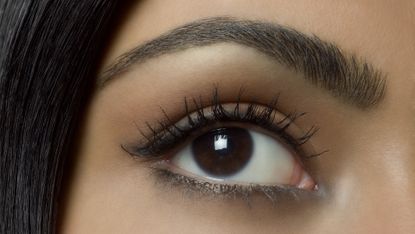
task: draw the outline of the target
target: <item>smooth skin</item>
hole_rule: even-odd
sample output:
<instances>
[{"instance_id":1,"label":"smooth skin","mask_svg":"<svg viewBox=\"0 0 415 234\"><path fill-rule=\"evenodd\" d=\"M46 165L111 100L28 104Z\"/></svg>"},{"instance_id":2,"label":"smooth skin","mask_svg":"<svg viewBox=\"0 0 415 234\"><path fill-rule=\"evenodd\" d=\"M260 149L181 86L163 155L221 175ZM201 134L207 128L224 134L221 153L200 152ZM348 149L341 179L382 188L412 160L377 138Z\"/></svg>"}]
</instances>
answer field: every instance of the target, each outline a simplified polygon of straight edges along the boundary
<instances>
[{"instance_id":1,"label":"smooth skin","mask_svg":"<svg viewBox=\"0 0 415 234\"><path fill-rule=\"evenodd\" d=\"M99 70L99 75L123 53L174 28L199 19L220 16L229 16L242 19L267 21L291 27L308 35L316 35L326 41L333 42L344 51L365 59L387 75L387 87L385 99L375 107L367 110L355 108L334 99L330 94L307 83L295 73L275 63L253 49L226 43L191 49L151 59L122 74L94 93L79 134L79 143L69 161L59 214L61 233L301 233L415 233L415 2L410 0L393 1L381 0L316 1L244 0L149 0L126 4L113 33ZM310 141L317 150L330 149L327 153L306 163L308 170L323 191L317 199L302 199L295 201L282 201L274 206L265 199L259 199L249 206L242 200L229 200L206 198L197 199L184 195L183 191L158 184L147 164L141 163L122 150L120 144L142 137L137 130L148 122L163 120L162 106L173 118L182 115L184 96L203 96L208 98L214 84L218 84L224 100L236 101L239 86L247 86L247 96L266 103L277 93L281 93L280 105L283 110L299 110L310 114L295 124L304 129L315 124L321 129Z\"/></svg>"}]
</instances>

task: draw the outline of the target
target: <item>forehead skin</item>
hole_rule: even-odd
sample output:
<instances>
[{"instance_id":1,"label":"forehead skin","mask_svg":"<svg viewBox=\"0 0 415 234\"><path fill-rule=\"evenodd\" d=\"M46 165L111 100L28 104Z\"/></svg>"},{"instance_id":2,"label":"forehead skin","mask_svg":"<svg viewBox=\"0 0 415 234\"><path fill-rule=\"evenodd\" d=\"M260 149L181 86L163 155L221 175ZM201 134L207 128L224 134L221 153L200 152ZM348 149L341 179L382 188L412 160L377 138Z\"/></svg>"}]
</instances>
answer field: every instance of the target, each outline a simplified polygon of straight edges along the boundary
<instances>
[{"instance_id":1,"label":"forehead skin","mask_svg":"<svg viewBox=\"0 0 415 234\"><path fill-rule=\"evenodd\" d=\"M148 0L126 5L114 30L100 68L100 74L122 54L139 45L181 25L208 17L227 16L250 20L260 20L288 26L309 35L316 35L323 40L332 42L348 53L352 53L368 61L387 75L387 89L385 98L375 111L368 113L356 111L347 116L370 116L376 121L360 124L369 127L364 131L358 131L360 143L353 142L359 150L347 152L347 158L321 159L333 162L342 160L341 176L329 179L336 193L334 201L324 201L322 206L301 209L301 213L288 216L277 216L279 220L273 220L272 212L257 210L236 213L231 209L239 206L227 204L190 202L180 197L169 198L162 202L145 191L151 188L152 183L143 184L137 177L127 176L120 178L108 176L109 180L101 181L97 175L104 171L106 156L98 151L104 145L93 142L95 118L94 113L101 104L93 100L91 111L83 139L85 143L78 156L79 160L68 196L67 212L63 216L62 228L65 233L89 233L93 230L98 230L102 233L216 233L265 233L273 232L282 233L413 233L415 229L415 198L415 101L415 1L369 0L300 0L294 1L268 0ZM324 131L335 126L346 130L348 122L359 122L344 116L342 123L328 122L317 139L325 139L337 147L349 149L348 142L341 141L342 136L333 137L334 130ZM123 166L117 162L104 172L112 175ZM317 223L301 222L302 217L314 217ZM89 150L88 145L98 146ZM330 165L323 169L330 171ZM109 134L102 130L101 135ZM335 106L336 110L344 108ZM314 231L308 232L305 227ZM121 185L128 183L130 187ZM217 214L214 209L219 209Z\"/></svg>"}]
</instances>

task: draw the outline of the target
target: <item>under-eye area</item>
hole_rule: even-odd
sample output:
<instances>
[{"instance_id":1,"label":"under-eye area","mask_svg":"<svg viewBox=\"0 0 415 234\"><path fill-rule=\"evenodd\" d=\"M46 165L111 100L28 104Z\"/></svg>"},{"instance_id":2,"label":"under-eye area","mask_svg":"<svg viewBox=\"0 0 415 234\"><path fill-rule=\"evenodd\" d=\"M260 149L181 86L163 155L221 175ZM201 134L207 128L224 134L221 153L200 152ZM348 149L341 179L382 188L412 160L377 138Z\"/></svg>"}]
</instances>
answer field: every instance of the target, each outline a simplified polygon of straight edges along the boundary
<instances>
[{"instance_id":1,"label":"under-eye area","mask_svg":"<svg viewBox=\"0 0 415 234\"><path fill-rule=\"evenodd\" d=\"M297 119L306 117L306 113L297 111L286 114L278 110L278 98L280 94L276 96L266 104L260 104L256 102L242 101L242 90L233 102L222 103L216 87L209 102L201 98L183 98L184 113L179 120L171 120L169 113L161 109L164 116L163 120L145 123L143 128L140 124L135 124L140 135L140 140L130 143L121 145L122 149L139 160L148 163L156 179L176 188L181 188L188 192L213 195L215 197L249 198L253 194L263 194L272 201L276 201L282 195L297 198L299 193L317 193L319 189L318 183L307 170L307 161L325 152L316 152L309 142L318 131L318 127L313 125L304 130L295 125Z\"/></svg>"}]
</instances>

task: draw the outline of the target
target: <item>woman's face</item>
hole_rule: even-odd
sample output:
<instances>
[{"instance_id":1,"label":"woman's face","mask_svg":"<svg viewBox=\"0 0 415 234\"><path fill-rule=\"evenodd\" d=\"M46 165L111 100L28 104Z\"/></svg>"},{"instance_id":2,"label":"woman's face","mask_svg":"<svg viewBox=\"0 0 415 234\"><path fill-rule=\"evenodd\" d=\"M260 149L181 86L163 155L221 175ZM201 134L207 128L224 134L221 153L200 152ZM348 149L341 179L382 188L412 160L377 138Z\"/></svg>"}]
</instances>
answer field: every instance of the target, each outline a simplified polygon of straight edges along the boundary
<instances>
[{"instance_id":1,"label":"woman's face","mask_svg":"<svg viewBox=\"0 0 415 234\"><path fill-rule=\"evenodd\" d=\"M122 13L102 62L97 88L88 109L76 152L69 160L72 164L68 174L60 211L62 233L415 233L415 3L410 0L395 1L363 0L340 1L220 0L150 0L128 5Z\"/></svg>"}]
</instances>

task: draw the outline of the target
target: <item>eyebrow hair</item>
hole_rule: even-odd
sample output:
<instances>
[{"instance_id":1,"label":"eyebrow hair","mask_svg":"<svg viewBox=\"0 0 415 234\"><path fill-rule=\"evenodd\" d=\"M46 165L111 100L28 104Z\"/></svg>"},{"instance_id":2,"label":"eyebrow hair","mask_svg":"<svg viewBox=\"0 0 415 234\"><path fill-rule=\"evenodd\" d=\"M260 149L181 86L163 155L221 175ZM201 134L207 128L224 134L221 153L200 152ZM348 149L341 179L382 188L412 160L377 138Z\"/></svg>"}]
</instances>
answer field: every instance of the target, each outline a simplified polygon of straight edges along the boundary
<instances>
[{"instance_id":1,"label":"eyebrow hair","mask_svg":"<svg viewBox=\"0 0 415 234\"><path fill-rule=\"evenodd\" d=\"M103 85L114 77L127 70L130 66L168 53L172 53L191 48L205 46L223 42L235 43L256 49L274 59L279 63L295 71L303 74L305 79L318 87L328 90L333 96L347 103L359 108L364 109L375 106L384 98L386 90L386 76L372 65L354 55L345 54L333 43L324 41L315 36L309 36L294 29L276 24L259 21L243 20L227 17L215 17L192 22L172 30L154 39L143 44L120 56L103 74L99 81Z\"/></svg>"}]
</instances>

